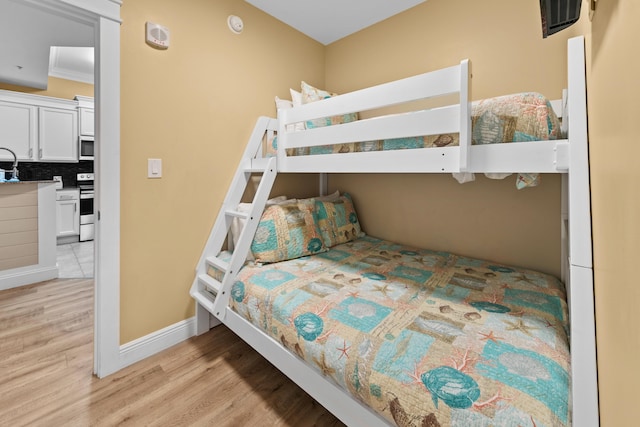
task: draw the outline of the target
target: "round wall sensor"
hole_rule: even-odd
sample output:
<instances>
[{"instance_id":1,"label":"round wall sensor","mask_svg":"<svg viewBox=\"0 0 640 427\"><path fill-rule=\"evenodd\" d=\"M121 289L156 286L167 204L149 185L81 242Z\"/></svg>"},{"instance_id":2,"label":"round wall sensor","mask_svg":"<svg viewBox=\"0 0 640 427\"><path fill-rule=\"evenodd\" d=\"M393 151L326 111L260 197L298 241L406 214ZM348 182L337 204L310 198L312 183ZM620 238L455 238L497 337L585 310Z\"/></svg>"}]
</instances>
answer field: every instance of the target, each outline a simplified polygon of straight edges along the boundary
<instances>
[{"instance_id":1,"label":"round wall sensor","mask_svg":"<svg viewBox=\"0 0 640 427\"><path fill-rule=\"evenodd\" d=\"M236 34L240 34L242 32L243 28L243 22L241 18L237 16L233 15L230 15L227 20L228 26L231 31Z\"/></svg>"}]
</instances>

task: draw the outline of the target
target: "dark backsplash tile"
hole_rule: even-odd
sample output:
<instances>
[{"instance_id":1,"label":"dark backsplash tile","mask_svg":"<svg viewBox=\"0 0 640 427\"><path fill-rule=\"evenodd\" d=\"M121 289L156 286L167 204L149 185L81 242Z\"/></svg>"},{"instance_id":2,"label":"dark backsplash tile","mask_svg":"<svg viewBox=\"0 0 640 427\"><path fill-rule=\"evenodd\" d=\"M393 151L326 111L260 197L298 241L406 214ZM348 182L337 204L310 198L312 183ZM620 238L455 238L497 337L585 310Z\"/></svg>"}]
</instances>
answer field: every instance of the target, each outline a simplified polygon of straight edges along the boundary
<instances>
[{"instance_id":1,"label":"dark backsplash tile","mask_svg":"<svg viewBox=\"0 0 640 427\"><path fill-rule=\"evenodd\" d=\"M54 175L63 177L63 185L66 187L73 187L77 186L76 174L83 173L93 172L93 161L81 161L78 163L57 163L35 162L20 162L18 165L19 175L19 179L23 181L44 180L51 180ZM1 161L0 168L5 170L7 179L11 178L12 162Z\"/></svg>"}]
</instances>

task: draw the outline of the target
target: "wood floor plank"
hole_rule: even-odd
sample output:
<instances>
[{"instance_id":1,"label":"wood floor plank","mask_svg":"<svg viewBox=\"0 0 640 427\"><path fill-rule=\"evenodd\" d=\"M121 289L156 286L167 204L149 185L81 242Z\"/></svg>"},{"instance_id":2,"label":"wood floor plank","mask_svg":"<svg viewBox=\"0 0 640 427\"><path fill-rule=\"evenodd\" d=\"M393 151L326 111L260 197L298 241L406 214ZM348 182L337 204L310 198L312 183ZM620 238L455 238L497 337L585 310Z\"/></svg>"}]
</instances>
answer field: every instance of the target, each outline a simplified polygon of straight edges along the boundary
<instances>
[{"instance_id":1,"label":"wood floor plank","mask_svg":"<svg viewBox=\"0 0 640 427\"><path fill-rule=\"evenodd\" d=\"M93 376L93 281L84 279L49 281L0 292L0 426L173 426L343 426L339 421L228 329L220 326L201 336L189 339L159 354L139 362L103 379Z\"/></svg>"}]
</instances>

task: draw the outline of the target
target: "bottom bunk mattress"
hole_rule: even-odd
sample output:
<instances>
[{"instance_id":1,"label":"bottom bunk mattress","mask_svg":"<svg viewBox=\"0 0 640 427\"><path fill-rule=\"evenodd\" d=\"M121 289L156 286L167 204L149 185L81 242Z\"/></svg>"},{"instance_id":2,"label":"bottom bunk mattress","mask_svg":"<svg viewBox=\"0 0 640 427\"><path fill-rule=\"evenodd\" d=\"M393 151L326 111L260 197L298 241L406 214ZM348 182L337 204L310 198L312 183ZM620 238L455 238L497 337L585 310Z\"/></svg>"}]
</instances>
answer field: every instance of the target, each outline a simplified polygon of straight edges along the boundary
<instances>
[{"instance_id":1,"label":"bottom bunk mattress","mask_svg":"<svg viewBox=\"0 0 640 427\"><path fill-rule=\"evenodd\" d=\"M546 274L441 252L413 248L366 236L316 255L267 265L245 265L232 288L232 308L315 369L391 422L401 426L562 426L571 424L568 331L568 317L564 286L559 280Z\"/></svg>"}]
</instances>

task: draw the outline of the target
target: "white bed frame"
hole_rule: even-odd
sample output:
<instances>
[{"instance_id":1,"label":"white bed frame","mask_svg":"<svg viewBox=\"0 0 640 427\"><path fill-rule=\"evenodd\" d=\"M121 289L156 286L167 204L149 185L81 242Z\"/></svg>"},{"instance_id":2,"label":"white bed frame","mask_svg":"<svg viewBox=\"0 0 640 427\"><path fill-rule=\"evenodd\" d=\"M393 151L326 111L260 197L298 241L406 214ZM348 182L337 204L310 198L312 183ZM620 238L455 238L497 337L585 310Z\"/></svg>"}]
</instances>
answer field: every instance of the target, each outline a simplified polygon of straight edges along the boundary
<instances>
[{"instance_id":1,"label":"white bed frame","mask_svg":"<svg viewBox=\"0 0 640 427\"><path fill-rule=\"evenodd\" d=\"M278 110L278 119L259 118L199 263L191 292L196 302L196 320L199 334L222 322L248 343L348 426L366 426L387 425L386 421L287 350L282 345L229 308L230 289L245 259L276 174L285 172L346 173L368 172L377 173L519 172L560 173L563 177L562 229L563 237L562 279L566 283L570 310L573 426L585 427L599 426L592 256L584 39L577 36L568 42L568 90L563 102L563 124L568 122L568 139L507 144L471 145L470 92L470 64L465 60L456 66L361 90L289 110ZM286 149L421 135L460 132L460 145L452 147L305 156L286 156ZM312 119L363 111L450 94L459 94L459 104L438 108L366 119L340 125L295 132L287 129L287 125ZM247 221L230 262L216 258L224 244L232 219L242 215ZM249 214L234 211L251 177L255 172L263 175ZM277 157L262 158L261 146L265 134L274 131L279 135ZM206 274L210 265L226 273L219 283ZM326 189L326 181L321 180L321 190Z\"/></svg>"}]
</instances>

